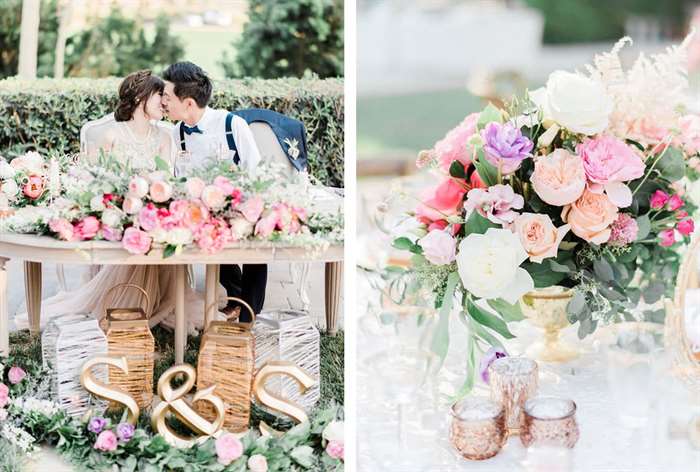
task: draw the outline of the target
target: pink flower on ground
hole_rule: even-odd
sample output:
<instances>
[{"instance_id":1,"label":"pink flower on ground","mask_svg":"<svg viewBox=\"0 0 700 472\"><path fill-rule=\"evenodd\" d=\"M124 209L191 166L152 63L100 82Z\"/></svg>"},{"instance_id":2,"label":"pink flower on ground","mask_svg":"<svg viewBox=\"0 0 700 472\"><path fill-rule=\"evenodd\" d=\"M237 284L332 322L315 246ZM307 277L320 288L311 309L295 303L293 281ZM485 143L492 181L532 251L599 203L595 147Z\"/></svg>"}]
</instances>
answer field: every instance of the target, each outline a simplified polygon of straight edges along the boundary
<instances>
[{"instance_id":1,"label":"pink flower on ground","mask_svg":"<svg viewBox=\"0 0 700 472\"><path fill-rule=\"evenodd\" d=\"M141 228L146 231L151 231L155 229L158 225L158 210L151 202L148 205L140 210L138 217L138 221Z\"/></svg>"},{"instance_id":2,"label":"pink flower on ground","mask_svg":"<svg viewBox=\"0 0 700 472\"><path fill-rule=\"evenodd\" d=\"M576 147L576 151L582 159L591 192L600 194L605 191L613 204L619 207L626 207L632 204L632 191L623 183L644 176L645 166L640 156L629 146L624 142L612 136L602 135L592 139L588 139Z\"/></svg>"},{"instance_id":3,"label":"pink flower on ground","mask_svg":"<svg viewBox=\"0 0 700 472\"><path fill-rule=\"evenodd\" d=\"M422 194L421 199L422 203L416 208L416 218L422 223L429 225L434 222L438 221L445 220L450 216L458 214L461 210L463 198L466 192L466 188L463 184L452 178L448 178L436 187L432 189L429 189Z\"/></svg>"},{"instance_id":4,"label":"pink flower on ground","mask_svg":"<svg viewBox=\"0 0 700 472\"><path fill-rule=\"evenodd\" d=\"M93 448L104 452L111 452L117 449L118 441L116 435L110 430L103 430L98 436Z\"/></svg>"},{"instance_id":5,"label":"pink flower on ground","mask_svg":"<svg viewBox=\"0 0 700 472\"><path fill-rule=\"evenodd\" d=\"M476 211L482 216L497 224L505 225L513 222L518 214L515 210L522 209L524 204L524 200L523 196L515 193L509 185L498 184L486 189L473 189L469 191L464 207L468 212Z\"/></svg>"},{"instance_id":6,"label":"pink flower on ground","mask_svg":"<svg viewBox=\"0 0 700 472\"><path fill-rule=\"evenodd\" d=\"M329 441L326 447L326 452L331 458L340 460L344 460L344 444L339 441Z\"/></svg>"},{"instance_id":7,"label":"pink flower on ground","mask_svg":"<svg viewBox=\"0 0 700 472\"><path fill-rule=\"evenodd\" d=\"M667 229L659 232L660 241L660 245L664 247L668 247L672 246L675 242L675 233L674 229Z\"/></svg>"},{"instance_id":8,"label":"pink flower on ground","mask_svg":"<svg viewBox=\"0 0 700 472\"><path fill-rule=\"evenodd\" d=\"M4 408L9 402L9 387L3 383L0 383L0 408Z\"/></svg>"},{"instance_id":9,"label":"pink flower on ground","mask_svg":"<svg viewBox=\"0 0 700 472\"><path fill-rule=\"evenodd\" d=\"M667 206L669 211L673 211L677 210L682 207L684 203L680 196L676 195L671 196L669 200L668 201Z\"/></svg>"},{"instance_id":10,"label":"pink flower on ground","mask_svg":"<svg viewBox=\"0 0 700 472\"><path fill-rule=\"evenodd\" d=\"M159 203L165 202L171 198L172 194L172 186L168 182L160 180L156 180L151 184L150 189L150 196L153 201Z\"/></svg>"},{"instance_id":11,"label":"pink flower on ground","mask_svg":"<svg viewBox=\"0 0 700 472\"><path fill-rule=\"evenodd\" d=\"M102 232L103 238L108 241L119 241L122 239L123 233L121 229L115 229L111 227L107 226L102 226Z\"/></svg>"},{"instance_id":12,"label":"pink flower on ground","mask_svg":"<svg viewBox=\"0 0 700 472\"><path fill-rule=\"evenodd\" d=\"M96 236L100 228L100 222L96 217L92 216L88 216L81 221L76 224L74 228L74 235L80 240L90 240Z\"/></svg>"},{"instance_id":13,"label":"pink flower on ground","mask_svg":"<svg viewBox=\"0 0 700 472\"><path fill-rule=\"evenodd\" d=\"M49 222L49 229L58 235L60 239L68 241L72 240L74 236L74 227L70 222L62 218L54 219Z\"/></svg>"},{"instance_id":14,"label":"pink flower on ground","mask_svg":"<svg viewBox=\"0 0 700 472\"><path fill-rule=\"evenodd\" d=\"M250 198L240 205L238 209L248 221L252 223L256 223L260 217L262 213L264 207L264 203L261 197L257 196Z\"/></svg>"},{"instance_id":15,"label":"pink flower on ground","mask_svg":"<svg viewBox=\"0 0 700 472\"><path fill-rule=\"evenodd\" d=\"M251 472L267 472L268 466L266 457L260 454L253 454L248 460L247 465Z\"/></svg>"},{"instance_id":16,"label":"pink flower on ground","mask_svg":"<svg viewBox=\"0 0 700 472\"><path fill-rule=\"evenodd\" d=\"M684 236L688 236L693 233L694 229L694 220L689 218L681 221L677 223L676 229Z\"/></svg>"},{"instance_id":17,"label":"pink flower on ground","mask_svg":"<svg viewBox=\"0 0 700 472\"><path fill-rule=\"evenodd\" d=\"M665 192L661 190L656 190L650 198L650 207L653 209L660 209L664 207L669 200L669 195Z\"/></svg>"},{"instance_id":18,"label":"pink flower on ground","mask_svg":"<svg viewBox=\"0 0 700 472\"><path fill-rule=\"evenodd\" d=\"M151 246L152 238L145 232L133 227L129 227L124 232L122 240L122 246L129 252L133 254L140 255L147 253Z\"/></svg>"},{"instance_id":19,"label":"pink flower on ground","mask_svg":"<svg viewBox=\"0 0 700 472\"><path fill-rule=\"evenodd\" d=\"M224 194L224 195L228 196L232 195L232 194L235 189L235 187L228 178L221 176L216 176L213 182L213 185L219 188Z\"/></svg>"},{"instance_id":20,"label":"pink flower on ground","mask_svg":"<svg viewBox=\"0 0 700 472\"><path fill-rule=\"evenodd\" d=\"M638 225L635 219L628 214L621 212L611 226L611 234L607 244L618 246L624 246L633 242L637 239L638 229Z\"/></svg>"},{"instance_id":21,"label":"pink flower on ground","mask_svg":"<svg viewBox=\"0 0 700 472\"><path fill-rule=\"evenodd\" d=\"M563 149L558 149L548 155L535 160L535 169L530 179L536 194L545 202L551 205L562 206L573 203L581 196L586 185L586 176L582 159Z\"/></svg>"},{"instance_id":22,"label":"pink flower on ground","mask_svg":"<svg viewBox=\"0 0 700 472\"><path fill-rule=\"evenodd\" d=\"M447 133L444 138L437 142L434 146L434 151L441 168L448 171L453 161L458 161L466 168L470 165L472 160L473 148L468 143L469 139L477 132L477 122L479 117L479 113L472 113L465 118L459 125Z\"/></svg>"},{"instance_id":23,"label":"pink flower on ground","mask_svg":"<svg viewBox=\"0 0 700 472\"><path fill-rule=\"evenodd\" d=\"M697 154L700 150L700 116L694 115L686 115L679 120L680 136L680 140L685 151L689 154Z\"/></svg>"},{"instance_id":24,"label":"pink flower on ground","mask_svg":"<svg viewBox=\"0 0 700 472\"><path fill-rule=\"evenodd\" d=\"M8 378L11 384L16 384L22 381L26 376L26 372L21 368L17 366L13 366L8 373Z\"/></svg>"},{"instance_id":25,"label":"pink flower on ground","mask_svg":"<svg viewBox=\"0 0 700 472\"><path fill-rule=\"evenodd\" d=\"M445 231L439 230L432 230L425 236L418 240L418 244L423 250L423 254L426 259L433 264L438 265L445 265L454 261L456 257L456 251L457 243L454 237Z\"/></svg>"},{"instance_id":26,"label":"pink flower on ground","mask_svg":"<svg viewBox=\"0 0 700 472\"><path fill-rule=\"evenodd\" d=\"M235 460L241 457L243 453L243 444L236 436L230 433L225 433L215 440L215 447L217 455L217 461L223 465L228 465Z\"/></svg>"},{"instance_id":27,"label":"pink flower on ground","mask_svg":"<svg viewBox=\"0 0 700 472\"><path fill-rule=\"evenodd\" d=\"M35 175L31 175L28 180L28 182L24 185L23 190L24 195L33 200L37 199L43 194L44 190L44 184L43 179L39 176Z\"/></svg>"},{"instance_id":28,"label":"pink flower on ground","mask_svg":"<svg viewBox=\"0 0 700 472\"><path fill-rule=\"evenodd\" d=\"M203 189L201 198L203 203L210 209L217 209L222 208L225 204L225 197L226 197L220 188L213 185L208 185Z\"/></svg>"},{"instance_id":29,"label":"pink flower on ground","mask_svg":"<svg viewBox=\"0 0 700 472\"><path fill-rule=\"evenodd\" d=\"M202 179L196 177L192 177L186 181L185 186L188 196L192 199L199 199L206 184Z\"/></svg>"}]
</instances>

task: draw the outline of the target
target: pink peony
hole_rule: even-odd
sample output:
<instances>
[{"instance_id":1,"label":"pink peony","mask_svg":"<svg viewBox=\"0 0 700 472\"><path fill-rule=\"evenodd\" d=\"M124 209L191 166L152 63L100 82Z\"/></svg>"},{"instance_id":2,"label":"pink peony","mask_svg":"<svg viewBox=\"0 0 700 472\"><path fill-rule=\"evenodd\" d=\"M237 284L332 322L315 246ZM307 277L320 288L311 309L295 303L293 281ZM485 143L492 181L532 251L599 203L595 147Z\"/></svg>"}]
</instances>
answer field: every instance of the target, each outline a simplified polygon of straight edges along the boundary
<instances>
[{"instance_id":1,"label":"pink peony","mask_svg":"<svg viewBox=\"0 0 700 472\"><path fill-rule=\"evenodd\" d=\"M277 226L278 216L276 212L271 212L264 216L256 223L255 229L255 234L260 236L266 238L270 236Z\"/></svg>"},{"instance_id":2,"label":"pink peony","mask_svg":"<svg viewBox=\"0 0 700 472\"><path fill-rule=\"evenodd\" d=\"M96 236L100 228L100 222L96 217L92 216L88 216L76 224L74 228L74 235L80 240L90 240Z\"/></svg>"},{"instance_id":3,"label":"pink peony","mask_svg":"<svg viewBox=\"0 0 700 472\"><path fill-rule=\"evenodd\" d=\"M261 215L264 207L264 203L261 197L256 196L251 198L250 198L238 207L238 209L249 222L253 223L257 222Z\"/></svg>"},{"instance_id":4,"label":"pink peony","mask_svg":"<svg viewBox=\"0 0 700 472\"><path fill-rule=\"evenodd\" d=\"M149 188L148 182L144 178L136 176L131 179L128 186L128 195L140 199L144 198L148 194Z\"/></svg>"},{"instance_id":5,"label":"pink peony","mask_svg":"<svg viewBox=\"0 0 700 472\"><path fill-rule=\"evenodd\" d=\"M158 225L158 209L152 204L154 203L149 203L148 205L140 210L138 217L138 221L141 228L146 231L151 231L155 229Z\"/></svg>"},{"instance_id":6,"label":"pink peony","mask_svg":"<svg viewBox=\"0 0 700 472\"><path fill-rule=\"evenodd\" d=\"M135 214L139 212L143 208L143 204L142 200L136 197L128 196L123 199L122 208L126 214Z\"/></svg>"},{"instance_id":7,"label":"pink peony","mask_svg":"<svg viewBox=\"0 0 700 472\"><path fill-rule=\"evenodd\" d=\"M11 384L16 384L22 381L26 376L26 372L21 368L17 366L13 366L8 373L8 378Z\"/></svg>"},{"instance_id":8,"label":"pink peony","mask_svg":"<svg viewBox=\"0 0 700 472\"><path fill-rule=\"evenodd\" d=\"M633 242L637 239L638 229L638 225L635 219L628 214L621 212L611 226L611 234L607 244L618 246L624 246Z\"/></svg>"},{"instance_id":9,"label":"pink peony","mask_svg":"<svg viewBox=\"0 0 700 472\"><path fill-rule=\"evenodd\" d=\"M71 241L74 236L74 228L72 224L67 220L62 218L52 219L49 223L49 229L53 232L57 234L59 238L67 241Z\"/></svg>"},{"instance_id":10,"label":"pink peony","mask_svg":"<svg viewBox=\"0 0 700 472\"><path fill-rule=\"evenodd\" d=\"M122 229L117 229L107 226L102 226L102 235L105 240L110 241L121 241L123 234Z\"/></svg>"},{"instance_id":11,"label":"pink peony","mask_svg":"<svg viewBox=\"0 0 700 472\"><path fill-rule=\"evenodd\" d=\"M667 203L667 206L669 211L673 211L677 210L683 206L684 204L683 200L677 194L672 196L671 196Z\"/></svg>"},{"instance_id":12,"label":"pink peony","mask_svg":"<svg viewBox=\"0 0 700 472\"><path fill-rule=\"evenodd\" d=\"M123 234L122 243L123 247L130 253L138 255L146 254L149 250L151 246L152 238L145 232L133 227L128 227Z\"/></svg>"},{"instance_id":13,"label":"pink peony","mask_svg":"<svg viewBox=\"0 0 700 472\"><path fill-rule=\"evenodd\" d=\"M191 202L188 207L183 220L184 224L193 231L197 231L198 228L208 220L209 216L209 212L204 206L197 202Z\"/></svg>"},{"instance_id":14,"label":"pink peony","mask_svg":"<svg viewBox=\"0 0 700 472\"><path fill-rule=\"evenodd\" d=\"M684 236L688 236L692 234L694 230L694 223L693 219L688 218L678 222L676 229Z\"/></svg>"},{"instance_id":15,"label":"pink peony","mask_svg":"<svg viewBox=\"0 0 700 472\"><path fill-rule=\"evenodd\" d=\"M456 180L449 177L435 188L429 189L424 192L421 199L422 203L416 208L416 217L422 223L429 225L434 222L446 220L450 216L458 214L461 210L463 198L466 192L465 186Z\"/></svg>"},{"instance_id":16,"label":"pink peony","mask_svg":"<svg viewBox=\"0 0 700 472\"><path fill-rule=\"evenodd\" d=\"M660 209L664 207L670 198L669 195L661 190L656 190L650 198L650 207L653 209Z\"/></svg>"},{"instance_id":17,"label":"pink peony","mask_svg":"<svg viewBox=\"0 0 700 472\"><path fill-rule=\"evenodd\" d=\"M203 203L210 209L217 209L222 208L225 204L225 195L219 187L212 185L208 185L203 189L201 197Z\"/></svg>"},{"instance_id":18,"label":"pink peony","mask_svg":"<svg viewBox=\"0 0 700 472\"><path fill-rule=\"evenodd\" d=\"M179 221L185 218L189 209L190 202L186 200L175 200L169 203L169 209L170 215Z\"/></svg>"},{"instance_id":19,"label":"pink peony","mask_svg":"<svg viewBox=\"0 0 700 472\"><path fill-rule=\"evenodd\" d=\"M608 242L611 232L610 225L617 219L618 213L618 209L605 194L596 194L586 189L581 197L574 203L563 208L561 216L563 221L570 224L572 232L586 241L596 244L602 244Z\"/></svg>"},{"instance_id":20,"label":"pink peony","mask_svg":"<svg viewBox=\"0 0 700 472\"><path fill-rule=\"evenodd\" d=\"M479 117L479 113L472 113L465 118L459 125L447 133L443 139L437 142L434 146L434 151L440 165L447 172L453 161L459 161L466 168L470 165L472 160L473 148L468 143L469 139L477 132L477 122Z\"/></svg>"},{"instance_id":21,"label":"pink peony","mask_svg":"<svg viewBox=\"0 0 700 472\"><path fill-rule=\"evenodd\" d=\"M192 177L186 181L185 186L188 196L192 199L199 199L206 184L202 179L196 177Z\"/></svg>"},{"instance_id":22,"label":"pink peony","mask_svg":"<svg viewBox=\"0 0 700 472\"><path fill-rule=\"evenodd\" d=\"M98 436L93 448L104 452L112 452L116 450L118 443L116 435L110 430L103 430Z\"/></svg>"},{"instance_id":23,"label":"pink peony","mask_svg":"<svg viewBox=\"0 0 700 472\"><path fill-rule=\"evenodd\" d=\"M522 195L516 194L509 185L498 184L486 189L473 189L469 191L464 207L468 212L476 211L482 216L494 223L502 225L512 223L518 215L515 210L523 208L524 202Z\"/></svg>"},{"instance_id":24,"label":"pink peony","mask_svg":"<svg viewBox=\"0 0 700 472\"><path fill-rule=\"evenodd\" d=\"M660 240L659 244L663 247L668 247L672 246L675 242L675 233L674 229L666 229L659 233Z\"/></svg>"},{"instance_id":25,"label":"pink peony","mask_svg":"<svg viewBox=\"0 0 700 472\"><path fill-rule=\"evenodd\" d=\"M331 458L340 460L344 460L344 444L339 441L329 441L326 447L325 451Z\"/></svg>"},{"instance_id":26,"label":"pink peony","mask_svg":"<svg viewBox=\"0 0 700 472\"><path fill-rule=\"evenodd\" d=\"M247 465L251 472L267 472L268 466L266 457L260 454L254 454L247 460Z\"/></svg>"},{"instance_id":27,"label":"pink peony","mask_svg":"<svg viewBox=\"0 0 700 472\"><path fill-rule=\"evenodd\" d=\"M457 241L448 233L441 230L432 230L425 236L418 240L418 244L423 250L423 254L428 261L436 265L445 265L454 261L456 257L456 251Z\"/></svg>"},{"instance_id":28,"label":"pink peony","mask_svg":"<svg viewBox=\"0 0 700 472\"><path fill-rule=\"evenodd\" d=\"M694 115L686 115L679 120L680 134L680 140L683 147L687 153L692 155L700 152L700 116Z\"/></svg>"},{"instance_id":29,"label":"pink peony","mask_svg":"<svg viewBox=\"0 0 700 472\"><path fill-rule=\"evenodd\" d=\"M619 207L626 207L632 204L632 192L623 182L631 181L644 175L645 165L641 158L632 148L622 141L612 136L602 135L592 139L588 139L576 147L577 152L583 161L584 169L589 182L589 188L591 192L600 194L605 191L613 204Z\"/></svg>"},{"instance_id":30,"label":"pink peony","mask_svg":"<svg viewBox=\"0 0 700 472\"><path fill-rule=\"evenodd\" d=\"M523 213L516 218L511 228L514 233L518 236L531 262L540 263L546 258L552 257L556 257L560 243L570 229L569 224L556 228L548 215L544 214Z\"/></svg>"},{"instance_id":31,"label":"pink peony","mask_svg":"<svg viewBox=\"0 0 700 472\"><path fill-rule=\"evenodd\" d=\"M24 195L29 198L34 200L39 198L43 194L44 190L44 183L42 177L36 175L32 175L28 177L28 182L24 185L23 190Z\"/></svg>"},{"instance_id":32,"label":"pink peony","mask_svg":"<svg viewBox=\"0 0 700 472\"><path fill-rule=\"evenodd\" d=\"M171 198L172 194L172 186L167 182L163 180L156 180L151 184L150 189L150 196L152 201L159 203L165 202Z\"/></svg>"},{"instance_id":33,"label":"pink peony","mask_svg":"<svg viewBox=\"0 0 700 472\"><path fill-rule=\"evenodd\" d=\"M243 453L243 444L236 436L230 433L225 433L215 440L215 446L218 462L223 465L228 465L235 460L241 457Z\"/></svg>"},{"instance_id":34,"label":"pink peony","mask_svg":"<svg viewBox=\"0 0 700 472\"><path fill-rule=\"evenodd\" d=\"M213 218L200 226L196 235L199 248L208 253L213 253L222 249L224 245L232 240L232 236L231 231L225 221L215 218Z\"/></svg>"},{"instance_id":35,"label":"pink peony","mask_svg":"<svg viewBox=\"0 0 700 472\"><path fill-rule=\"evenodd\" d=\"M535 160L535 168L531 178L534 191L543 201L551 205L562 206L573 203L581 196L586 185L586 176L582 159L563 149L558 149L548 155Z\"/></svg>"},{"instance_id":36,"label":"pink peony","mask_svg":"<svg viewBox=\"0 0 700 472\"><path fill-rule=\"evenodd\" d=\"M213 185L217 187L227 196L231 196L235 189L235 187L228 178L222 176L218 176L213 180Z\"/></svg>"},{"instance_id":37,"label":"pink peony","mask_svg":"<svg viewBox=\"0 0 700 472\"><path fill-rule=\"evenodd\" d=\"M0 383L0 408L4 408L9 402L9 387L3 383Z\"/></svg>"}]
</instances>

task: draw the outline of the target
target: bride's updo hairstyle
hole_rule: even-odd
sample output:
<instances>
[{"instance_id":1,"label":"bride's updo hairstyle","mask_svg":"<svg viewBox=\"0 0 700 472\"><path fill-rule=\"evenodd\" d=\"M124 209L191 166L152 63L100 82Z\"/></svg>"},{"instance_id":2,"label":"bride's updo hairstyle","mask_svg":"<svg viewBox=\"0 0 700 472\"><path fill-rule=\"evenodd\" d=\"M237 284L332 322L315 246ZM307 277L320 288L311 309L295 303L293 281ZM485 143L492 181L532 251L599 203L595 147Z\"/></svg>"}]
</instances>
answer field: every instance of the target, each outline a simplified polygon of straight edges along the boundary
<instances>
[{"instance_id":1,"label":"bride's updo hairstyle","mask_svg":"<svg viewBox=\"0 0 700 472\"><path fill-rule=\"evenodd\" d=\"M131 120L134 112L138 106L145 107L147 100L155 93L162 93L164 89L164 82L158 77L152 74L151 70L141 70L129 74L121 83L119 87L119 100L114 115L116 121L127 121Z\"/></svg>"}]
</instances>

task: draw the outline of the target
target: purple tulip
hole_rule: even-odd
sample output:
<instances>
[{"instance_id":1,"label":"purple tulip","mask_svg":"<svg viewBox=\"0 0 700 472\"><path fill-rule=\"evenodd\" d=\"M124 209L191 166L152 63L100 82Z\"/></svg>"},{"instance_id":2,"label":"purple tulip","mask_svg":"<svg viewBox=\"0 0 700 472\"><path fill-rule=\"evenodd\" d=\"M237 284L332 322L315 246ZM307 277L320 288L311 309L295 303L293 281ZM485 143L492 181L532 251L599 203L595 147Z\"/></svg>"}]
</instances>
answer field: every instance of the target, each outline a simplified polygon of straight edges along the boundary
<instances>
[{"instance_id":1,"label":"purple tulip","mask_svg":"<svg viewBox=\"0 0 700 472\"><path fill-rule=\"evenodd\" d=\"M502 348L495 347L491 347L482 357L480 363L480 374L483 381L488 384L489 382L489 373L488 371L490 366L496 359L501 358L508 356L507 352Z\"/></svg>"},{"instance_id":2,"label":"purple tulip","mask_svg":"<svg viewBox=\"0 0 700 472\"><path fill-rule=\"evenodd\" d=\"M134 435L135 430L134 426L128 423L121 423L117 426L116 431L117 435L120 441L124 442L128 442Z\"/></svg>"},{"instance_id":3,"label":"purple tulip","mask_svg":"<svg viewBox=\"0 0 700 472\"><path fill-rule=\"evenodd\" d=\"M530 156L533 147L533 142L523 135L520 130L510 123L501 124L496 122L488 123L481 132L481 136L484 142L483 147L486 159L497 168L500 167L502 174L509 174L514 172L519 168L521 161Z\"/></svg>"},{"instance_id":4,"label":"purple tulip","mask_svg":"<svg viewBox=\"0 0 700 472\"><path fill-rule=\"evenodd\" d=\"M104 429L107 423L106 419L101 417L93 417L90 421L88 425L88 431L93 433L98 434Z\"/></svg>"}]
</instances>

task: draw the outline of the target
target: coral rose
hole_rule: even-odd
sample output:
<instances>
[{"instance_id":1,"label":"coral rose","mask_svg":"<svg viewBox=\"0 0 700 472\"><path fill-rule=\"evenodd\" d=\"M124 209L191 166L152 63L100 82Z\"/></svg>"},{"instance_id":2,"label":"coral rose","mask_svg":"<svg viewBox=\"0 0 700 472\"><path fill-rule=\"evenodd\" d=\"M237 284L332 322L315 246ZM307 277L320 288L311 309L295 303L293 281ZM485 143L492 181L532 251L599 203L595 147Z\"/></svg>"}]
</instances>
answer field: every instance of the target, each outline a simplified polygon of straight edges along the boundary
<instances>
[{"instance_id":1,"label":"coral rose","mask_svg":"<svg viewBox=\"0 0 700 472\"><path fill-rule=\"evenodd\" d=\"M573 233L585 240L597 244L602 244L608 241L611 233L610 225L617 219L618 213L618 209L610 200L606 194L597 194L592 192L587 189L577 201L570 205L565 206L562 211L562 219L569 224Z\"/></svg>"},{"instance_id":2,"label":"coral rose","mask_svg":"<svg viewBox=\"0 0 700 472\"><path fill-rule=\"evenodd\" d=\"M434 222L446 220L447 217L457 214L462 205L462 201L467 190L463 184L451 178L448 178L435 188L427 190L422 196L421 203L416 210L416 217L422 223L429 225Z\"/></svg>"},{"instance_id":3,"label":"coral rose","mask_svg":"<svg viewBox=\"0 0 700 472\"><path fill-rule=\"evenodd\" d=\"M43 194L44 190L44 184L43 180L40 176L32 175L28 178L28 182L24 185L23 190L24 195L29 198L34 200L39 198Z\"/></svg>"},{"instance_id":4,"label":"coral rose","mask_svg":"<svg viewBox=\"0 0 700 472\"><path fill-rule=\"evenodd\" d=\"M586 176L581 158L570 153L564 149L558 149L548 155L535 160L535 168L531 178L534 190L543 201L551 205L562 206L573 203L581 196L586 185Z\"/></svg>"},{"instance_id":5,"label":"coral rose","mask_svg":"<svg viewBox=\"0 0 700 472\"><path fill-rule=\"evenodd\" d=\"M519 237L524 249L528 254L530 261L540 263L546 258L552 257L556 257L559 245L570 228L568 224L556 228L548 215L528 213L524 213L515 219L512 229L515 234Z\"/></svg>"}]
</instances>

